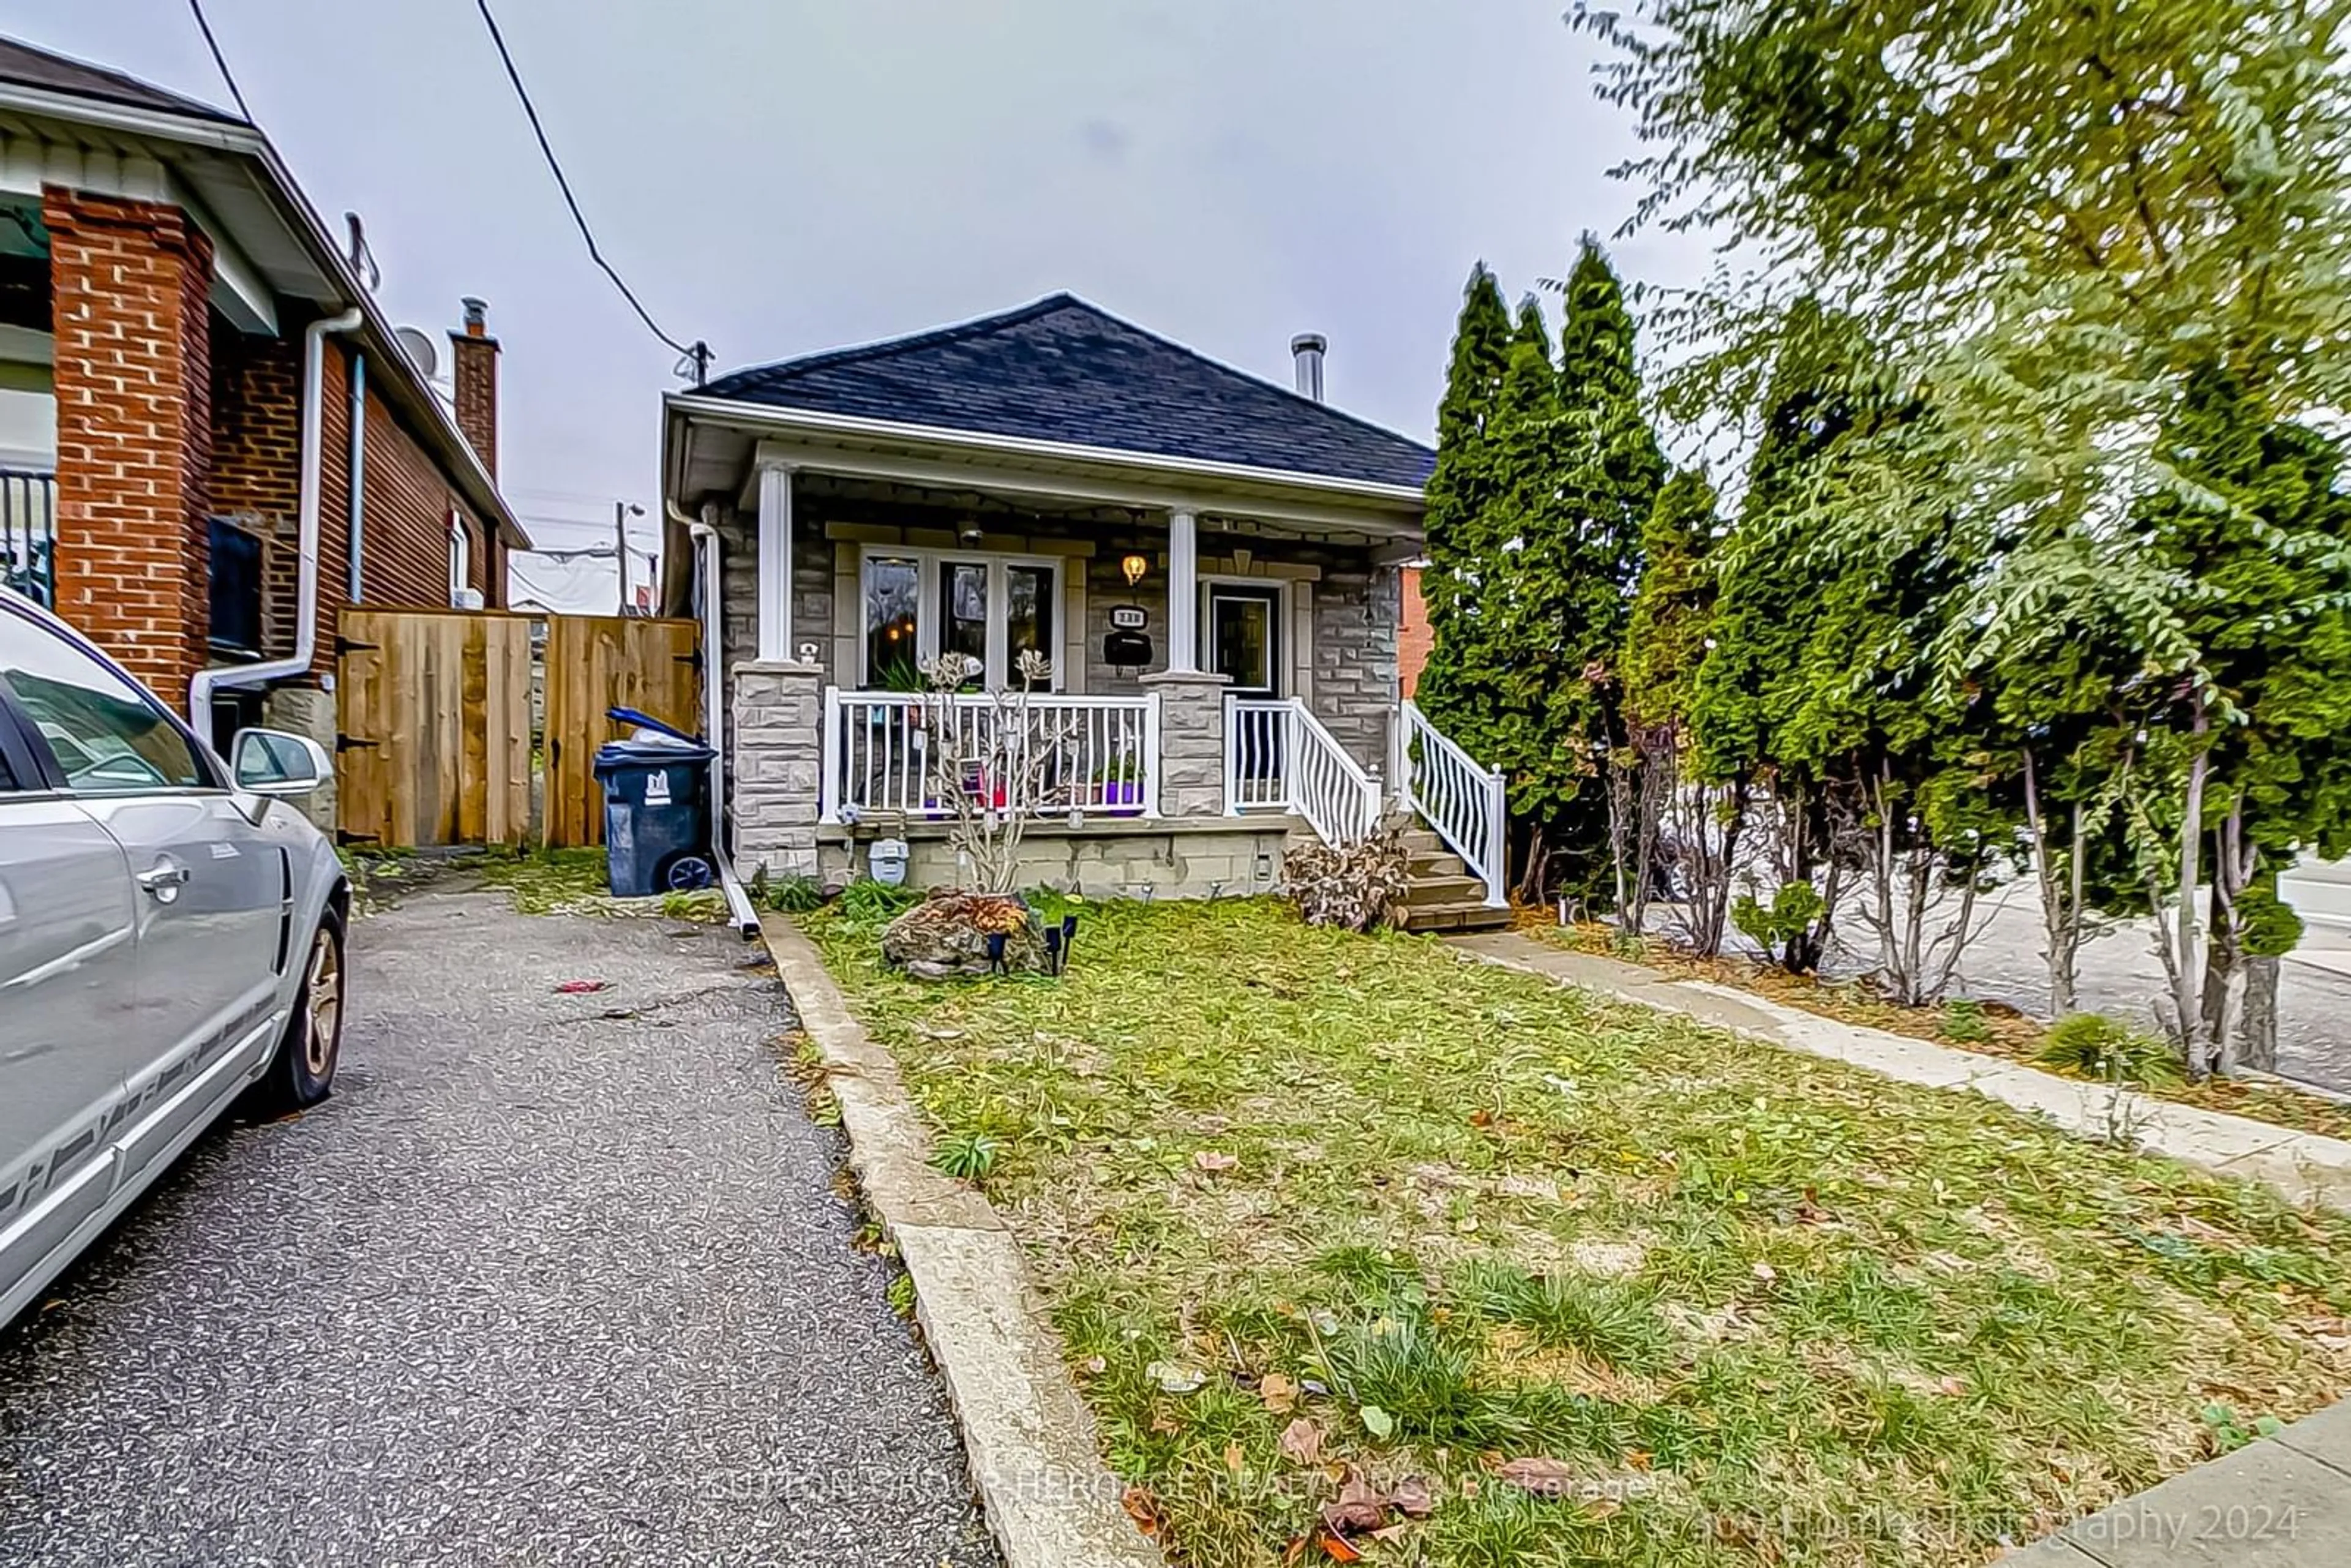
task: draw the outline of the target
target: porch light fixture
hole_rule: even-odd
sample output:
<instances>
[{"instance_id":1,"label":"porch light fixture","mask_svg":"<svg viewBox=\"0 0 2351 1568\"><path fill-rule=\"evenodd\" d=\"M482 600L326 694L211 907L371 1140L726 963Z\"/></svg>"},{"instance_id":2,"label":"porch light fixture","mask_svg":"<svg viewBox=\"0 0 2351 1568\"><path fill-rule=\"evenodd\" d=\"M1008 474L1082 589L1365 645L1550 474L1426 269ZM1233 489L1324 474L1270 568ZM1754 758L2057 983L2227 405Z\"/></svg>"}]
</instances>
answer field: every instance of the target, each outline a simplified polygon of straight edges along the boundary
<instances>
[{"instance_id":1,"label":"porch light fixture","mask_svg":"<svg viewBox=\"0 0 2351 1568\"><path fill-rule=\"evenodd\" d=\"M1147 572L1148 562L1145 557L1138 553L1131 553L1124 556L1121 562L1121 569L1125 580L1130 589L1137 587Z\"/></svg>"}]
</instances>

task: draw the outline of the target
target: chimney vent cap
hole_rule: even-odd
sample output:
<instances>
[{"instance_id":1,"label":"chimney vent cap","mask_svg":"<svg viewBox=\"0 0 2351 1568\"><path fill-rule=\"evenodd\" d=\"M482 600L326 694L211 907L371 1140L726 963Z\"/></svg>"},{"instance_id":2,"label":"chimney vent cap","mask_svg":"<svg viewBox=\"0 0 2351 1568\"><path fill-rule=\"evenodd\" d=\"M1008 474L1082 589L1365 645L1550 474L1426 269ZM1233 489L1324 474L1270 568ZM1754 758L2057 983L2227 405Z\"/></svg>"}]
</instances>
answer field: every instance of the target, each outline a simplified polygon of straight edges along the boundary
<instances>
[{"instance_id":1,"label":"chimney vent cap","mask_svg":"<svg viewBox=\"0 0 2351 1568\"><path fill-rule=\"evenodd\" d=\"M461 300L464 325L469 336L483 336L486 332L486 301L475 297L463 297Z\"/></svg>"}]
</instances>

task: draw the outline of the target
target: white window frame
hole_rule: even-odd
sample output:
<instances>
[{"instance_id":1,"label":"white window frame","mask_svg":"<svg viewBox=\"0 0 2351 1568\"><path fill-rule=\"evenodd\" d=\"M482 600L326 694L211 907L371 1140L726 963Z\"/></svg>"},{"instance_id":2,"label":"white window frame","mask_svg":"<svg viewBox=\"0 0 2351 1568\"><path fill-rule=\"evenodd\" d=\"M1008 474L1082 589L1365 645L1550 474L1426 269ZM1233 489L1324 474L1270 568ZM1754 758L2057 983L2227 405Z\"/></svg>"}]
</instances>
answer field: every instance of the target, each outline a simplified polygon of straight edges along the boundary
<instances>
[{"instance_id":1,"label":"white window frame","mask_svg":"<svg viewBox=\"0 0 2351 1568\"><path fill-rule=\"evenodd\" d=\"M471 540L461 512L452 507L448 519L448 601L454 608L464 604L464 595L470 588L470 568Z\"/></svg>"},{"instance_id":2,"label":"white window frame","mask_svg":"<svg viewBox=\"0 0 2351 1568\"><path fill-rule=\"evenodd\" d=\"M916 656L919 661L935 657L940 650L938 597L941 568L951 564L981 565L987 569L988 613L984 685L991 689L1015 685L1008 646L1008 599L1007 568L1035 568L1048 572L1053 624L1050 642L1044 651L1051 662L1050 691L1064 690L1065 675L1063 653L1069 642L1066 611L1068 561L1057 556L871 544L860 550L855 619L860 690L872 690L866 605L872 564L876 559L914 559L916 566Z\"/></svg>"}]
</instances>

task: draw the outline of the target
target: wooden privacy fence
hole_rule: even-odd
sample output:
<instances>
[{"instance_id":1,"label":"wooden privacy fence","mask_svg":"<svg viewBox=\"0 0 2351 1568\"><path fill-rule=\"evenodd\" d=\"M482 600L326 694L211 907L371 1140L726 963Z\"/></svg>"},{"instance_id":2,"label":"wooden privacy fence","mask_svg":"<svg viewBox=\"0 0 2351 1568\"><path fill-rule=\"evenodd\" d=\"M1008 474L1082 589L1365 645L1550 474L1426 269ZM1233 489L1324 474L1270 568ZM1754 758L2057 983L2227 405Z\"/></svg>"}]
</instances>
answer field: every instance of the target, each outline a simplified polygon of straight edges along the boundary
<instances>
[{"instance_id":1,"label":"wooden privacy fence","mask_svg":"<svg viewBox=\"0 0 2351 1568\"><path fill-rule=\"evenodd\" d=\"M601 790L592 778L592 759L599 747L627 733L606 715L612 706L631 707L686 734L698 733L701 685L697 625L694 621L614 617L550 616L546 652L545 789L545 841L551 846L600 845L604 841Z\"/></svg>"},{"instance_id":2,"label":"wooden privacy fence","mask_svg":"<svg viewBox=\"0 0 2351 1568\"><path fill-rule=\"evenodd\" d=\"M596 747L623 732L605 716L611 706L633 707L690 734L699 729L698 627L691 621L355 608L341 612L338 672L340 827L345 841L389 848L471 843L593 845L602 842L601 795L590 771ZM543 684L544 722L535 716L534 677Z\"/></svg>"}]
</instances>

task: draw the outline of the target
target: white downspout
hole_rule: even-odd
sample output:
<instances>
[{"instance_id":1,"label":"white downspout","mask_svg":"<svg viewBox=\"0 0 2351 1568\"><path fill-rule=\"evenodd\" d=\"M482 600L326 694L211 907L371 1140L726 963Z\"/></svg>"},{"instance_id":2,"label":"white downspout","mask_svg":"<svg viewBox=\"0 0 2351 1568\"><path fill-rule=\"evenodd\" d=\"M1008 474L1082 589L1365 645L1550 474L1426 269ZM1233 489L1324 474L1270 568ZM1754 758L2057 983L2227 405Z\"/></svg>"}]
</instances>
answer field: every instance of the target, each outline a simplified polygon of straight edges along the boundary
<instances>
[{"instance_id":1,"label":"white downspout","mask_svg":"<svg viewBox=\"0 0 2351 1568\"><path fill-rule=\"evenodd\" d=\"M191 682L189 716L200 737L210 740L212 696L216 687L246 688L308 673L315 657L319 567L321 462L323 437L322 392L325 337L359 328L366 318L357 307L334 317L313 321L306 329L299 451L297 617L294 652L287 657L253 664L198 670Z\"/></svg>"},{"instance_id":2,"label":"white downspout","mask_svg":"<svg viewBox=\"0 0 2351 1568\"><path fill-rule=\"evenodd\" d=\"M722 888L737 927L748 939L759 931L758 916L732 866L726 842L726 735L722 612L719 595L722 582L721 536L713 525L690 517L671 502L666 508L671 518L685 527L694 543L700 580L705 739L716 754L710 765L711 844Z\"/></svg>"}]
</instances>

